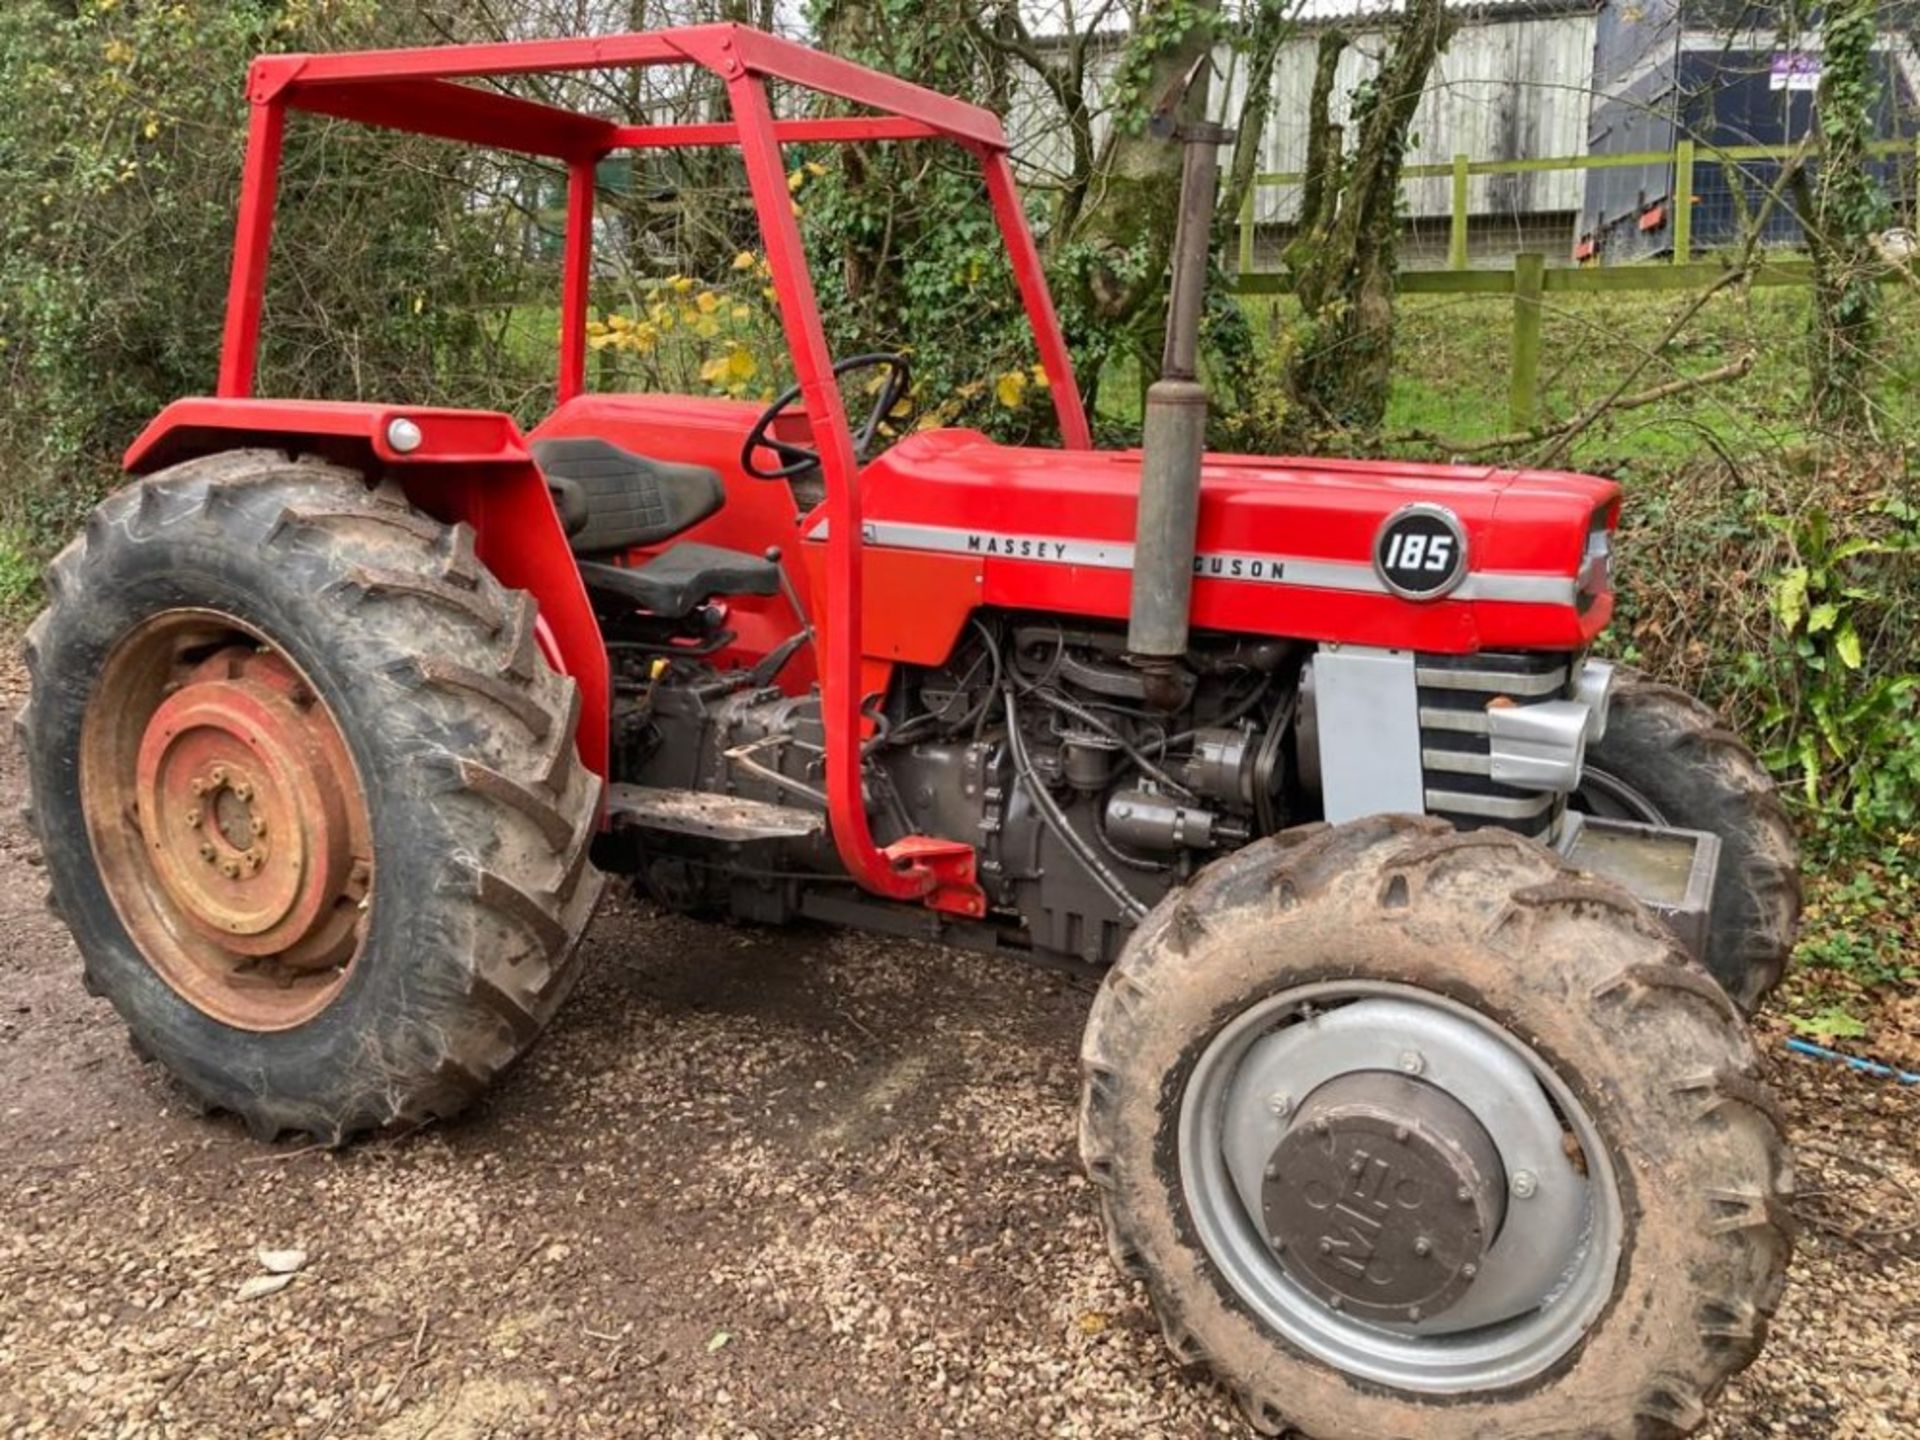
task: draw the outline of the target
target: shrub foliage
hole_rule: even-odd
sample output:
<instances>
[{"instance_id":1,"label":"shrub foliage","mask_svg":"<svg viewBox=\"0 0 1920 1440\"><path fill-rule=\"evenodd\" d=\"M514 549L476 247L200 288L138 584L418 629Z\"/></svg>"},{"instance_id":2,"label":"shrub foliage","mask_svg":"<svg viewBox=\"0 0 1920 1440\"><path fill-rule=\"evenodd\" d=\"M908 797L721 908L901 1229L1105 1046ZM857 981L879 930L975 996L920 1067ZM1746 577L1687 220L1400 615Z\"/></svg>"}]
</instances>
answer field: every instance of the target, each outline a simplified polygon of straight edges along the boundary
<instances>
[{"instance_id":1,"label":"shrub foliage","mask_svg":"<svg viewBox=\"0 0 1920 1440\"><path fill-rule=\"evenodd\" d=\"M213 388L246 130L245 75L251 57L268 50L337 48L418 39L419 16L396 22L373 0L20 0L0 8L0 67L8 97L0 112L0 221L0 456L9 468L0 520L42 542L58 537L113 477L112 457L167 401ZM526 387L503 370L487 306L512 297L491 216L470 206L458 166L473 162L433 143L299 118L290 126L262 384L275 393L342 397L396 393L424 401L482 389L490 400Z\"/></svg>"}]
</instances>

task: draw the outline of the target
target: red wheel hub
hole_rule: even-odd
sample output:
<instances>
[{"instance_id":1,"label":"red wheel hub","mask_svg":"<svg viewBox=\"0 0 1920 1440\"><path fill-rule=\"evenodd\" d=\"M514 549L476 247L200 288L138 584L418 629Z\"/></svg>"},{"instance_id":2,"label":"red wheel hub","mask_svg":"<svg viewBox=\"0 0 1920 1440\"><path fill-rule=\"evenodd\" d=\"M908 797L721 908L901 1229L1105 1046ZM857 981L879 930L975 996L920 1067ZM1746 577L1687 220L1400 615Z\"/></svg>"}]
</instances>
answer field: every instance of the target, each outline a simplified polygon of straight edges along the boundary
<instances>
[{"instance_id":1,"label":"red wheel hub","mask_svg":"<svg viewBox=\"0 0 1920 1440\"><path fill-rule=\"evenodd\" d=\"M184 611L165 614L135 632L110 658L89 711L82 747L82 799L109 894L145 957L176 990L206 1013L244 1029L283 1029L317 1015L343 983L365 933L373 871L366 803L349 751L329 710L289 659L223 617Z\"/></svg>"},{"instance_id":2,"label":"red wheel hub","mask_svg":"<svg viewBox=\"0 0 1920 1440\"><path fill-rule=\"evenodd\" d=\"M155 711L145 730L138 758L136 803L157 873L185 920L238 954L280 957L281 963L303 968L334 963L345 932L330 903L351 881L353 862L345 797L331 780L337 775L334 726L290 668L275 655L224 653L206 662Z\"/></svg>"}]
</instances>

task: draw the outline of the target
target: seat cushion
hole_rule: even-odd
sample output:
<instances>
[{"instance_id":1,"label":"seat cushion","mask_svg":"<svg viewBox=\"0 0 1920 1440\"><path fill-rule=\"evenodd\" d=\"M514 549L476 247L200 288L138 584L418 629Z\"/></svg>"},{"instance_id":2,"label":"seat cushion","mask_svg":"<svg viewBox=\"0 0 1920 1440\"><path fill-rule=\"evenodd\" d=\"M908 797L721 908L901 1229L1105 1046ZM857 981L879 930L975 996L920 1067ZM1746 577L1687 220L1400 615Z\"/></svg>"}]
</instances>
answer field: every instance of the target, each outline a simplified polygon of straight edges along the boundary
<instances>
[{"instance_id":1,"label":"seat cushion","mask_svg":"<svg viewBox=\"0 0 1920 1440\"><path fill-rule=\"evenodd\" d=\"M611 553L667 540L716 512L725 499L721 476L709 467L652 460L595 437L564 437L534 440L529 449L548 482L574 552L585 555Z\"/></svg>"},{"instance_id":2,"label":"seat cushion","mask_svg":"<svg viewBox=\"0 0 1920 1440\"><path fill-rule=\"evenodd\" d=\"M685 541L636 568L589 562L580 565L583 582L595 598L609 598L665 618L683 618L712 596L777 594L781 584L777 562L740 551Z\"/></svg>"}]
</instances>

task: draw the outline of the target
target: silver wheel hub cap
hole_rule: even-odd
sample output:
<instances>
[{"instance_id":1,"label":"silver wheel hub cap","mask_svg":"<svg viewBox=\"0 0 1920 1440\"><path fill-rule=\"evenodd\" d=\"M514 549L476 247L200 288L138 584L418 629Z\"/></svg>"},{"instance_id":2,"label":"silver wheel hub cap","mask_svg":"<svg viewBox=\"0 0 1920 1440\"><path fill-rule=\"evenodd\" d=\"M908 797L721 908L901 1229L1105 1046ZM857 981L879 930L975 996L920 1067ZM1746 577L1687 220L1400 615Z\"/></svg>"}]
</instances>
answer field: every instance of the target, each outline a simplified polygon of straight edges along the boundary
<instances>
[{"instance_id":1,"label":"silver wheel hub cap","mask_svg":"<svg viewBox=\"0 0 1920 1440\"><path fill-rule=\"evenodd\" d=\"M1307 1353L1350 1374L1410 1390L1447 1394L1514 1384L1539 1373L1573 1346L1604 1307L1618 1269L1622 1224L1617 1182L1597 1131L1576 1097L1539 1056L1495 1023L1462 1004L1410 987L1345 981L1284 991L1230 1021L1203 1053L1189 1081L1180 1116L1180 1162L1187 1207L1206 1249L1238 1297L1265 1323Z\"/></svg>"}]
</instances>

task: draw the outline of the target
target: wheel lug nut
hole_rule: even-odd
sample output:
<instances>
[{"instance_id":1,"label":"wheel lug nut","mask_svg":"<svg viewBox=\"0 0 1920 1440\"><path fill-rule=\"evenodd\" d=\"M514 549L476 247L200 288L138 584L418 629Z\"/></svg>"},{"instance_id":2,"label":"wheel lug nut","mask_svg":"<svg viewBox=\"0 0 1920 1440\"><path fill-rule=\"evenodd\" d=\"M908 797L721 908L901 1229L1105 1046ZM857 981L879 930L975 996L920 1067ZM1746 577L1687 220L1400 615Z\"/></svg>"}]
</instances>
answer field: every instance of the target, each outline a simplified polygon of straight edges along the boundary
<instances>
[{"instance_id":1,"label":"wheel lug nut","mask_svg":"<svg viewBox=\"0 0 1920 1440\"><path fill-rule=\"evenodd\" d=\"M185 816L185 823L188 828L198 828L202 823L202 815L200 810L196 808L187 812Z\"/></svg>"},{"instance_id":2,"label":"wheel lug nut","mask_svg":"<svg viewBox=\"0 0 1920 1440\"><path fill-rule=\"evenodd\" d=\"M215 786L224 784L227 778L227 772L224 766L214 766L210 772L210 778Z\"/></svg>"},{"instance_id":3,"label":"wheel lug nut","mask_svg":"<svg viewBox=\"0 0 1920 1440\"><path fill-rule=\"evenodd\" d=\"M1531 1199L1537 1191L1537 1178L1531 1171L1519 1170L1513 1176L1511 1182L1512 1193L1519 1199Z\"/></svg>"},{"instance_id":4,"label":"wheel lug nut","mask_svg":"<svg viewBox=\"0 0 1920 1440\"><path fill-rule=\"evenodd\" d=\"M1477 1264L1469 1262L1461 1267L1461 1273L1463 1277L1470 1279L1474 1278L1478 1272Z\"/></svg>"},{"instance_id":5,"label":"wheel lug nut","mask_svg":"<svg viewBox=\"0 0 1920 1440\"><path fill-rule=\"evenodd\" d=\"M1424 1257L1430 1254L1432 1247L1431 1242L1426 1236L1416 1238L1413 1248L1416 1255Z\"/></svg>"},{"instance_id":6,"label":"wheel lug nut","mask_svg":"<svg viewBox=\"0 0 1920 1440\"><path fill-rule=\"evenodd\" d=\"M252 831L256 837L264 837L267 833L267 822L262 818L256 818L252 821Z\"/></svg>"},{"instance_id":7,"label":"wheel lug nut","mask_svg":"<svg viewBox=\"0 0 1920 1440\"><path fill-rule=\"evenodd\" d=\"M199 851L201 858L211 864L216 859L216 852L213 846L209 843L205 843L199 847Z\"/></svg>"},{"instance_id":8,"label":"wheel lug nut","mask_svg":"<svg viewBox=\"0 0 1920 1440\"><path fill-rule=\"evenodd\" d=\"M1290 1112L1292 1105L1290 1096L1281 1092L1277 1092L1270 1096L1268 1102L1269 1108L1275 1116L1284 1117Z\"/></svg>"},{"instance_id":9,"label":"wheel lug nut","mask_svg":"<svg viewBox=\"0 0 1920 1440\"><path fill-rule=\"evenodd\" d=\"M236 797L243 802L249 801L252 797L252 787L244 781L231 787Z\"/></svg>"},{"instance_id":10,"label":"wheel lug nut","mask_svg":"<svg viewBox=\"0 0 1920 1440\"><path fill-rule=\"evenodd\" d=\"M190 783L190 788L193 794L197 796L204 795L209 788L207 782L201 779L195 778Z\"/></svg>"},{"instance_id":11,"label":"wheel lug nut","mask_svg":"<svg viewBox=\"0 0 1920 1440\"><path fill-rule=\"evenodd\" d=\"M238 862L230 860L222 863L221 868L223 874L229 878L238 878L240 867Z\"/></svg>"},{"instance_id":12,"label":"wheel lug nut","mask_svg":"<svg viewBox=\"0 0 1920 1440\"><path fill-rule=\"evenodd\" d=\"M1402 1053L1399 1059L1399 1064L1402 1071L1411 1075L1420 1075L1427 1066L1424 1058L1417 1050L1407 1050Z\"/></svg>"}]
</instances>

